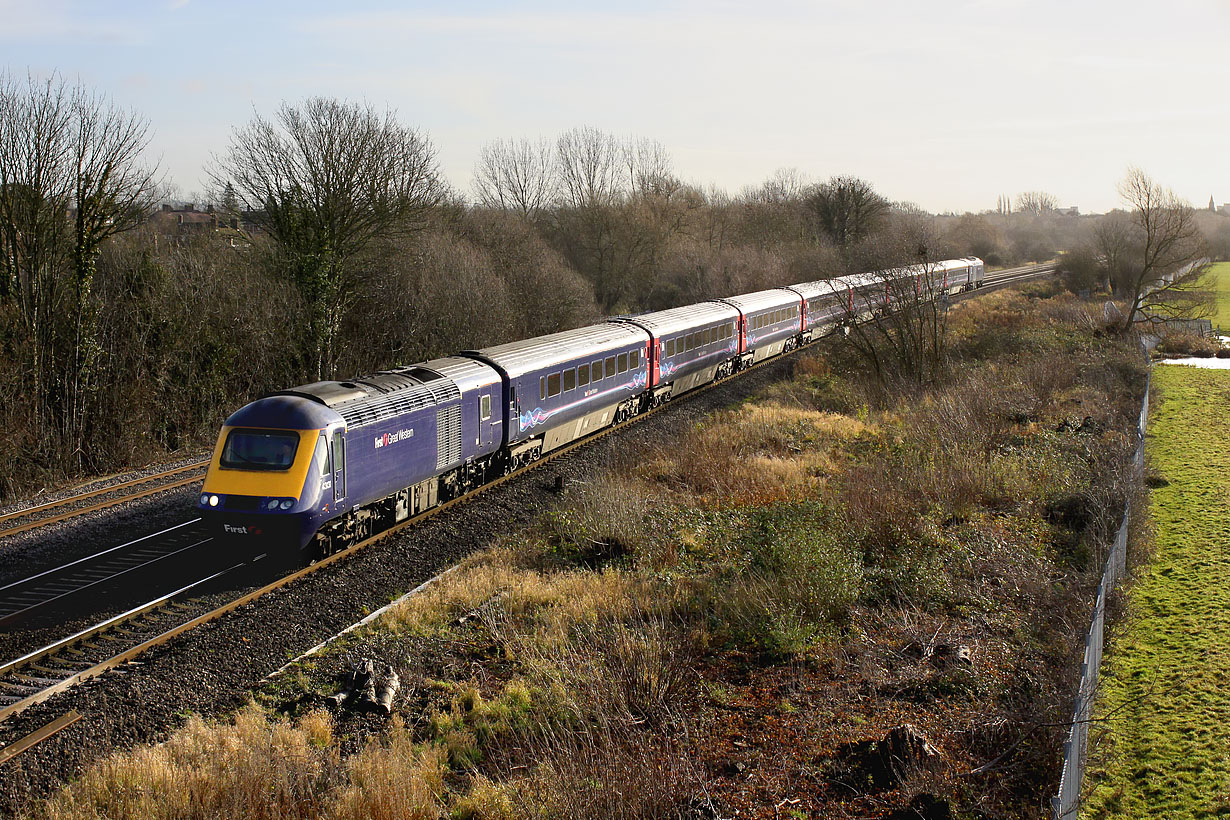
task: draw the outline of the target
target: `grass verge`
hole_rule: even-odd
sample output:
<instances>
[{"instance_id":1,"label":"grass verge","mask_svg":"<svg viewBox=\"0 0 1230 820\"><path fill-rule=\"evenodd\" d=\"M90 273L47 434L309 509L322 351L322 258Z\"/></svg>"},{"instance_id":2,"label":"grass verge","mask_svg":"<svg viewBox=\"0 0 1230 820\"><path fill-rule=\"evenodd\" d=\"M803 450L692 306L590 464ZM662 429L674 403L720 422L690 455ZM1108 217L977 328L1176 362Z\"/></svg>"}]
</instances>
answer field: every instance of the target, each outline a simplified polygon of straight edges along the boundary
<instances>
[{"instance_id":1,"label":"grass verge","mask_svg":"<svg viewBox=\"0 0 1230 820\"><path fill-rule=\"evenodd\" d=\"M1155 556L1128 593L1129 618L1115 633L1107 655L1098 710L1101 731L1095 731L1088 783L1092 784L1082 817L1095 818L1165 817L1171 820L1230 816L1230 694L1224 686L1230 671L1230 372L1175 366L1158 366L1153 379L1159 394L1150 424L1148 452L1155 483L1150 508L1157 532Z\"/></svg>"},{"instance_id":2,"label":"grass verge","mask_svg":"<svg viewBox=\"0 0 1230 820\"><path fill-rule=\"evenodd\" d=\"M1211 266L1210 280L1216 293L1215 300L1215 311L1210 317L1215 330L1220 327L1223 335L1230 335L1230 262L1220 262Z\"/></svg>"}]
</instances>

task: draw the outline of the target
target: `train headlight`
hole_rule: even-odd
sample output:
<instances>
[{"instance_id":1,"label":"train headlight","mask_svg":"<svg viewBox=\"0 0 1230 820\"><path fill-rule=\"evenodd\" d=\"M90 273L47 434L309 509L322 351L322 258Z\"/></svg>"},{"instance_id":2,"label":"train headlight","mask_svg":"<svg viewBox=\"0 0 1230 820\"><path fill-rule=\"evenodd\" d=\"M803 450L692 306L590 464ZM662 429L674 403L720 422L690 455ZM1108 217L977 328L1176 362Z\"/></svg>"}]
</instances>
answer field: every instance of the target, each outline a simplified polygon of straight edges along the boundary
<instances>
[{"instance_id":1,"label":"train headlight","mask_svg":"<svg viewBox=\"0 0 1230 820\"><path fill-rule=\"evenodd\" d=\"M207 506L209 497L208 494L202 494L200 498L200 502L199 502L201 506Z\"/></svg>"},{"instance_id":2,"label":"train headlight","mask_svg":"<svg viewBox=\"0 0 1230 820\"><path fill-rule=\"evenodd\" d=\"M293 499L285 499L280 502L280 506L282 510L288 510L292 508L295 503Z\"/></svg>"},{"instance_id":3,"label":"train headlight","mask_svg":"<svg viewBox=\"0 0 1230 820\"><path fill-rule=\"evenodd\" d=\"M269 499L266 505L267 509L271 510L275 510L278 508L279 500L275 498L276 499Z\"/></svg>"},{"instance_id":4,"label":"train headlight","mask_svg":"<svg viewBox=\"0 0 1230 820\"><path fill-rule=\"evenodd\" d=\"M218 495L209 495L208 502L209 506L214 507L218 505L220 500Z\"/></svg>"}]
</instances>

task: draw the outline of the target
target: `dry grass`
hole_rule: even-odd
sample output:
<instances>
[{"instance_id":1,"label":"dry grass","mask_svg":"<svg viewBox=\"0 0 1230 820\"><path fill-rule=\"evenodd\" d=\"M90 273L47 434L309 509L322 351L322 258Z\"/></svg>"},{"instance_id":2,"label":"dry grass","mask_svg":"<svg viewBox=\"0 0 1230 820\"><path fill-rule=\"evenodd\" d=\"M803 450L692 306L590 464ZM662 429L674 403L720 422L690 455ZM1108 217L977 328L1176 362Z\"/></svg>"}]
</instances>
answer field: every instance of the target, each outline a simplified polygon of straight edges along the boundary
<instances>
[{"instance_id":1,"label":"dry grass","mask_svg":"<svg viewBox=\"0 0 1230 820\"><path fill-rule=\"evenodd\" d=\"M240 711L230 723L213 724L194 717L166 743L113 756L88 770L81 779L54 797L45 808L45 817L55 820L90 818L173 818L180 820L232 817L275 820L279 818L321 816L328 810L330 789L340 776L341 766L336 748L332 744L332 725L327 713L313 712L296 723L269 719L261 710L251 706Z\"/></svg>"},{"instance_id":2,"label":"dry grass","mask_svg":"<svg viewBox=\"0 0 1230 820\"><path fill-rule=\"evenodd\" d=\"M384 741L373 741L348 762L346 785L340 789L327 816L331 820L435 820L441 816L444 806L446 758L447 751L438 746L424 746L415 742L410 732L396 721Z\"/></svg>"},{"instance_id":3,"label":"dry grass","mask_svg":"<svg viewBox=\"0 0 1230 820\"><path fill-rule=\"evenodd\" d=\"M1220 341L1214 338L1206 338L1194 333L1179 331L1170 331L1163 334L1161 340L1156 349L1157 353L1167 356L1190 356L1204 358L1216 357L1222 349Z\"/></svg>"},{"instance_id":4,"label":"dry grass","mask_svg":"<svg viewBox=\"0 0 1230 820\"><path fill-rule=\"evenodd\" d=\"M684 437L677 445L645 461L638 472L668 497L708 506L764 504L794 500L818 493L827 477L840 469L833 452L844 442L874 435L874 431L857 419L833 413L769 403L746 405L736 410L720 413Z\"/></svg>"}]
</instances>

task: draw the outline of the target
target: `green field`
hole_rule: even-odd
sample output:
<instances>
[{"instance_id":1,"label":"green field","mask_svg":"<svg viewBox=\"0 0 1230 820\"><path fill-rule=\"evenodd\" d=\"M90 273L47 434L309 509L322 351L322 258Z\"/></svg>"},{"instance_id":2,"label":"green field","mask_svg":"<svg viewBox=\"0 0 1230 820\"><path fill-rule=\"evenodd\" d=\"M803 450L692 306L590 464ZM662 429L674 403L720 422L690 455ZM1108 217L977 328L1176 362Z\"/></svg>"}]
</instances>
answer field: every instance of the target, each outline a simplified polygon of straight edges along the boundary
<instances>
[{"instance_id":1,"label":"green field","mask_svg":"<svg viewBox=\"0 0 1230 820\"><path fill-rule=\"evenodd\" d=\"M1212 265L1211 282L1216 285L1217 293L1214 314L1210 317L1214 327L1220 326L1223 335L1230 335L1230 262L1223 262Z\"/></svg>"},{"instance_id":2,"label":"green field","mask_svg":"<svg viewBox=\"0 0 1230 820\"><path fill-rule=\"evenodd\" d=\"M1098 721L1091 733L1091 754L1084 818L1201 818L1230 816L1230 632L1230 372L1179 366L1158 366L1153 379L1159 392L1150 424L1148 447L1151 466L1169 483L1152 490L1151 511L1157 529L1155 554L1130 591L1129 615L1107 651Z\"/></svg>"}]
</instances>

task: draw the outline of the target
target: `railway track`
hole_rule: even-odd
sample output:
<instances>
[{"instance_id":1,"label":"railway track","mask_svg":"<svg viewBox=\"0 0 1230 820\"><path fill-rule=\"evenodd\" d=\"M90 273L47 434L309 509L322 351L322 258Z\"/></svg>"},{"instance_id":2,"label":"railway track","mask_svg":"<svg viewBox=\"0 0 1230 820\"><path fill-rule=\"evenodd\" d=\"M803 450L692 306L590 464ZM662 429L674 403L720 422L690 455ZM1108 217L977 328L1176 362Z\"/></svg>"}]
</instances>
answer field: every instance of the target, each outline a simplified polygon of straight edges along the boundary
<instances>
[{"instance_id":1,"label":"railway track","mask_svg":"<svg viewBox=\"0 0 1230 820\"><path fill-rule=\"evenodd\" d=\"M0 722L84 681L102 674L185 631L185 624L196 625L193 615L198 616L208 608L180 600L191 591L236 569L238 565L198 581L0 666Z\"/></svg>"},{"instance_id":2,"label":"railway track","mask_svg":"<svg viewBox=\"0 0 1230 820\"><path fill-rule=\"evenodd\" d=\"M290 574L218 608L196 614L191 604L178 601L193 589L239 567L238 565L119 615L86 630L0 666L0 723L78 684L131 661L155 647L161 646L190 630L217 619L253 601L346 558L380 540L414 526L453 507L469 502L489 491L610 434L639 423L670 406L662 405L568 444L515 471L462 496L439 505L303 569ZM997 287L1054 272L1054 265L1034 265L987 274L986 285ZM729 383L727 378L688 392L670 403L685 401ZM804 348L798 348L782 356L768 359L742 372L746 373L776 363ZM151 539L182 528L186 535L199 518L145 537ZM67 565L0 589L0 593L72 566ZM159 547L164 558L183 550ZM0 626L6 617L17 617L15 612L8 616L0 615ZM961 294L970 297L986 289ZM57 598L74 593L68 590Z\"/></svg>"},{"instance_id":3,"label":"railway track","mask_svg":"<svg viewBox=\"0 0 1230 820\"><path fill-rule=\"evenodd\" d=\"M50 524L68 520L84 514L117 506L168 490L190 485L203 479L209 460L201 459L190 464L70 496L47 503L0 515L0 539Z\"/></svg>"},{"instance_id":4,"label":"railway track","mask_svg":"<svg viewBox=\"0 0 1230 820\"><path fill-rule=\"evenodd\" d=\"M10 624L54 602L116 580L204 545L212 540L198 517L188 521L11 583L0 586L0 628Z\"/></svg>"}]
</instances>

